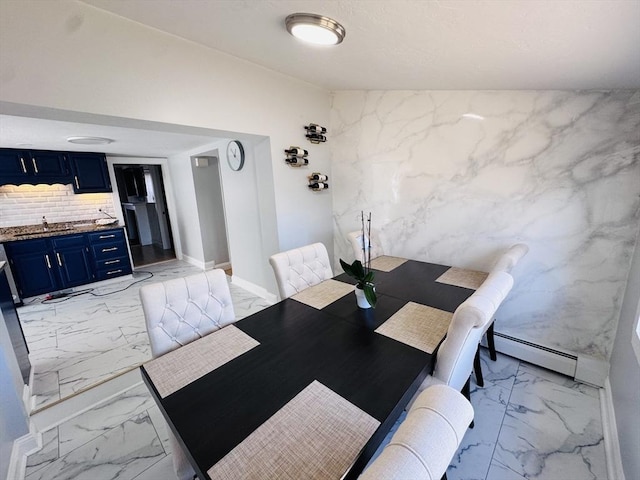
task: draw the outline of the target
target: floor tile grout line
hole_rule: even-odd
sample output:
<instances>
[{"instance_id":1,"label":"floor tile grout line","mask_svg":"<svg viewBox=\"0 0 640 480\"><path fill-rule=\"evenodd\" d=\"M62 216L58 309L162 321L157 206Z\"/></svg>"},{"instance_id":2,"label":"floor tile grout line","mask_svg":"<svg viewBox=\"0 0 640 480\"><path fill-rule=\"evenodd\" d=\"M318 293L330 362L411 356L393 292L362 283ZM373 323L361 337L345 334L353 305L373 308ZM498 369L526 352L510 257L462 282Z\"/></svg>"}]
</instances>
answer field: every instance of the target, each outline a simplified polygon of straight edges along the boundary
<instances>
[{"instance_id":1,"label":"floor tile grout line","mask_svg":"<svg viewBox=\"0 0 640 480\"><path fill-rule=\"evenodd\" d=\"M151 424L154 429L162 447L166 455L168 455L171 453L166 450L159 432L157 427L149 411L152 407L149 408L145 410L150 420ZM169 428L168 426L167 424L167 428Z\"/></svg>"}]
</instances>

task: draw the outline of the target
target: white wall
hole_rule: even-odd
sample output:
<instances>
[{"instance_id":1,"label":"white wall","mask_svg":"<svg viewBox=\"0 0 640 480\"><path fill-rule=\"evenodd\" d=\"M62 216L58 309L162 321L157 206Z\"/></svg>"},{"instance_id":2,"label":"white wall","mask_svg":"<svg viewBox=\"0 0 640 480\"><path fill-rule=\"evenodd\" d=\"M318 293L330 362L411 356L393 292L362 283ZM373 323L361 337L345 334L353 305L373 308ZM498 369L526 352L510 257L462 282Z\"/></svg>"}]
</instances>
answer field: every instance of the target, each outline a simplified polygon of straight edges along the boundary
<instances>
[{"instance_id":1,"label":"white wall","mask_svg":"<svg viewBox=\"0 0 640 480\"><path fill-rule=\"evenodd\" d=\"M177 229L181 243L180 254L204 264L204 253L198 215L196 197L191 169L191 156L187 153L168 157L168 168L171 180L173 195L175 199L176 217L175 224L172 218L172 229Z\"/></svg>"},{"instance_id":2,"label":"white wall","mask_svg":"<svg viewBox=\"0 0 640 480\"><path fill-rule=\"evenodd\" d=\"M640 245L636 245L624 297L616 336L610 361L610 375L611 393L614 405L619 442L625 475L626 479L640 478L640 419L639 415L640 403L640 364L632 346L632 339L637 340L638 333L635 331L640 310Z\"/></svg>"},{"instance_id":3,"label":"white wall","mask_svg":"<svg viewBox=\"0 0 640 480\"><path fill-rule=\"evenodd\" d=\"M214 155L219 157L219 171L222 184L222 200L230 260L232 265L234 281L244 281L259 287L255 292L262 295L265 291L275 295L278 290L267 258L279 248L271 154L268 140L261 136L242 135L240 139L244 146L246 158L244 168L239 171L232 171L227 163L226 149L231 138L220 139L211 144L170 157L169 162L175 195L178 200L178 223L180 228L184 254L204 266L206 244L214 241L211 222L199 210L199 202L205 203L210 196L211 183L196 177L201 169L192 168L193 158L199 156Z\"/></svg>"},{"instance_id":4,"label":"white wall","mask_svg":"<svg viewBox=\"0 0 640 480\"><path fill-rule=\"evenodd\" d=\"M198 214L202 237L204 262L213 266L229 262L229 257L226 233L226 229L222 196L221 179L219 169L219 156L217 151L204 153L209 157L208 166L196 166L196 157L191 157L191 162Z\"/></svg>"},{"instance_id":5,"label":"white wall","mask_svg":"<svg viewBox=\"0 0 640 480\"><path fill-rule=\"evenodd\" d=\"M640 104L636 92L419 91L361 92L338 92L333 99L331 131L336 256L352 257L345 235L359 226L356 217L360 209L373 212L373 226L381 230L382 244L391 254L473 269L488 270L501 251L516 242L527 242L531 251L515 269L515 286L496 320L496 330L512 336L605 362L610 356L636 235L640 205ZM467 112L485 116L484 121L461 117Z\"/></svg>"},{"instance_id":6,"label":"white wall","mask_svg":"<svg viewBox=\"0 0 640 480\"><path fill-rule=\"evenodd\" d=\"M7 115L25 105L206 128L228 132L227 138L236 138L240 132L268 137L272 162L270 166L277 216L278 250L321 240L332 253L333 243L330 195L313 195L306 186L306 175L314 170L329 171L329 149L325 145L313 146L305 140L303 126L311 122L327 125L329 118L329 93L321 89L252 64L73 1L43 2L0 2L0 100ZM285 165L283 150L291 145L305 145L312 151L309 169L293 169ZM190 251L188 223L184 222L179 226L185 253ZM176 177L176 198L191 204L195 212L195 202L190 193L181 191ZM24 25L29 25L29 34L25 35ZM19 104L13 110L10 103Z\"/></svg>"}]
</instances>

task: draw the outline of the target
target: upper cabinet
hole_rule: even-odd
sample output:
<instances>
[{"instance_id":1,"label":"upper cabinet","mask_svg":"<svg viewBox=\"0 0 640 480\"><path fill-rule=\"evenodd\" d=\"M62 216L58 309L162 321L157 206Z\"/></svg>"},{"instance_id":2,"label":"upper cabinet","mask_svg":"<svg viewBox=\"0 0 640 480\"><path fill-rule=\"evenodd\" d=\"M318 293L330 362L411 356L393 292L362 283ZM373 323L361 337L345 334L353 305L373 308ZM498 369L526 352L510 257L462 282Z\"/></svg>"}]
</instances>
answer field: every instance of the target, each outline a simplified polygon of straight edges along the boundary
<instances>
[{"instance_id":1,"label":"upper cabinet","mask_svg":"<svg viewBox=\"0 0 640 480\"><path fill-rule=\"evenodd\" d=\"M107 166L105 153L68 152L12 149L2 148L0 152L0 185L13 184L17 185L26 184L73 184L74 193L95 193L112 192Z\"/></svg>"},{"instance_id":2,"label":"upper cabinet","mask_svg":"<svg viewBox=\"0 0 640 480\"><path fill-rule=\"evenodd\" d=\"M31 183L29 184L48 183L70 183L71 177L71 172L65 152L30 150L8 149L0 149L0 176L3 184L13 183L18 184Z\"/></svg>"},{"instance_id":3,"label":"upper cabinet","mask_svg":"<svg viewBox=\"0 0 640 480\"><path fill-rule=\"evenodd\" d=\"M73 187L75 193L90 193L111 192L112 190L107 167L106 158L105 154L95 153L84 153L72 152L68 154L73 174Z\"/></svg>"}]
</instances>

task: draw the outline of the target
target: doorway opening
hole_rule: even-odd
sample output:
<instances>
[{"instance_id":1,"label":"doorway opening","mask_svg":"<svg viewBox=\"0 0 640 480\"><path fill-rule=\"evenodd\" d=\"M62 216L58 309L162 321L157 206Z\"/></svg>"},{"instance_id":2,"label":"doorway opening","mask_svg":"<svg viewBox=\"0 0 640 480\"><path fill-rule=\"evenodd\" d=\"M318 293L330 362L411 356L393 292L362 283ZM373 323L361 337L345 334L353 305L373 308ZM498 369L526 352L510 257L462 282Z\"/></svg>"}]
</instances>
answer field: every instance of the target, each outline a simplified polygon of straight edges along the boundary
<instances>
[{"instance_id":1,"label":"doorway opening","mask_svg":"<svg viewBox=\"0 0 640 480\"><path fill-rule=\"evenodd\" d=\"M172 236L161 166L153 164L116 164L114 168L118 195L122 210L134 267L138 267L176 259Z\"/></svg>"}]
</instances>

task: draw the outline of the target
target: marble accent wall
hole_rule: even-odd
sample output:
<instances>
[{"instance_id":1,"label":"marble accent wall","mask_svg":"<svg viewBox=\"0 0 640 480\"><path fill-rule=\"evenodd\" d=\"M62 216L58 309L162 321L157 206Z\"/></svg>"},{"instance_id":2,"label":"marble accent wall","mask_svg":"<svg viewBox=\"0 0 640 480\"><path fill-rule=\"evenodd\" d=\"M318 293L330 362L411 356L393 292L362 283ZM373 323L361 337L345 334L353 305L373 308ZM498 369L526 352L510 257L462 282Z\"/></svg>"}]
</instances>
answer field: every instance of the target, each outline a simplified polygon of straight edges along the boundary
<instances>
[{"instance_id":1,"label":"marble accent wall","mask_svg":"<svg viewBox=\"0 0 640 480\"><path fill-rule=\"evenodd\" d=\"M359 228L359 210L370 211L387 254L487 271L501 252L515 242L526 242L531 250L513 272L517 283L497 316L496 331L550 347L607 361L610 356L640 216L640 91L347 91L334 93L328 144L332 154L332 182L336 258L354 258L345 235Z\"/></svg>"}]
</instances>

